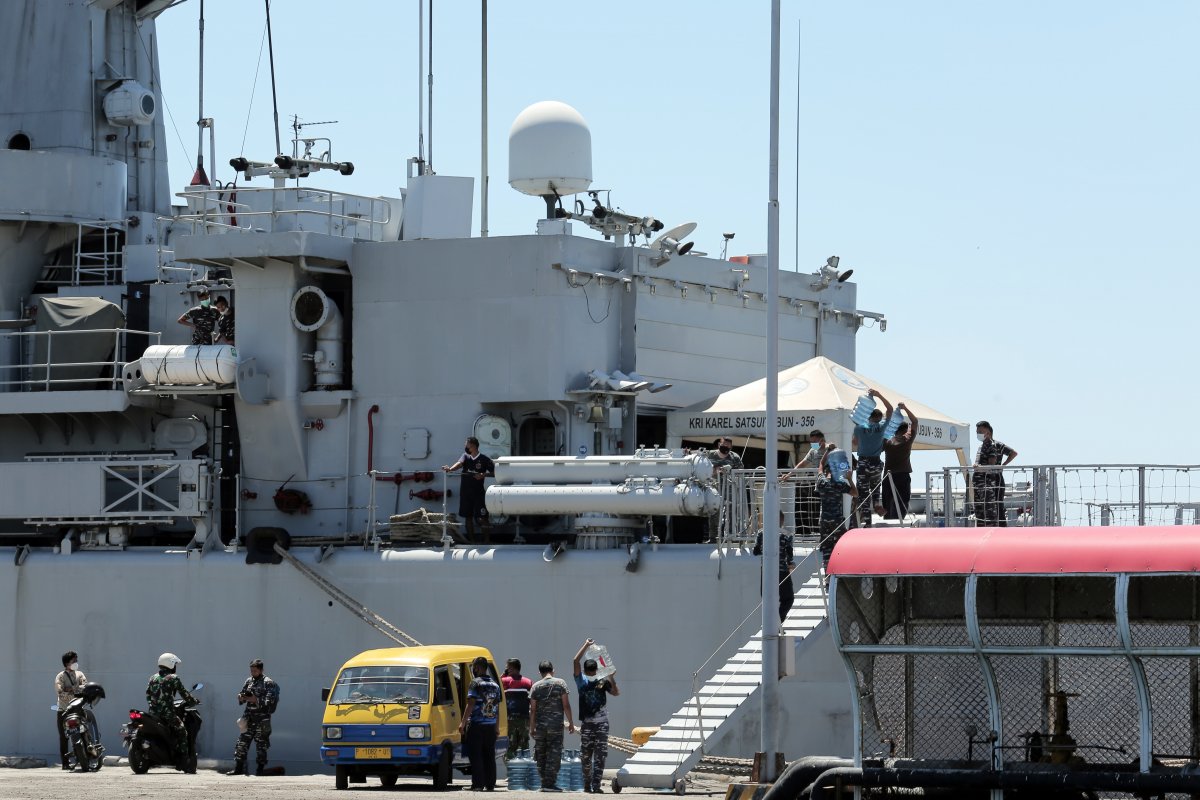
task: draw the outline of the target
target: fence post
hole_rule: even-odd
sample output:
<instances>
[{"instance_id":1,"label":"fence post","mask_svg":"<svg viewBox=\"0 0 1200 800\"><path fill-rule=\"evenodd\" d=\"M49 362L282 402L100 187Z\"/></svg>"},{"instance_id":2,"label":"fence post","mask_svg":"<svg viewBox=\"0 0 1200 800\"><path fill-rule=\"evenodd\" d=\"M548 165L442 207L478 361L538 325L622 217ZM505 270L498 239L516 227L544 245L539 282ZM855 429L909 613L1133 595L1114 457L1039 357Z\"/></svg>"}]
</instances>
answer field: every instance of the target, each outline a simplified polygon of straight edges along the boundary
<instances>
[{"instance_id":1,"label":"fence post","mask_svg":"<svg viewBox=\"0 0 1200 800\"><path fill-rule=\"evenodd\" d=\"M954 507L954 499L951 478L951 468L943 468L943 510L946 527L952 527L956 526L956 511Z\"/></svg>"},{"instance_id":2,"label":"fence post","mask_svg":"<svg viewBox=\"0 0 1200 800\"><path fill-rule=\"evenodd\" d=\"M1145 526L1146 522L1145 518L1146 504L1145 467L1140 465L1138 468L1138 526Z\"/></svg>"}]
</instances>

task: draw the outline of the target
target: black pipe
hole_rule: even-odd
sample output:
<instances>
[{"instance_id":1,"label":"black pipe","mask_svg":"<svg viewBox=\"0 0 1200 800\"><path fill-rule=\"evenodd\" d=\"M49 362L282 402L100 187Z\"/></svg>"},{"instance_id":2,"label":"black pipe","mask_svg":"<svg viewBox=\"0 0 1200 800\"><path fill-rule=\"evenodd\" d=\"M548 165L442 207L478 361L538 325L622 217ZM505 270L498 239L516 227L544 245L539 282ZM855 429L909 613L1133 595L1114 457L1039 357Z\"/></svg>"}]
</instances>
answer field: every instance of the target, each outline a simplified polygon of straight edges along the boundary
<instances>
[{"instance_id":1,"label":"black pipe","mask_svg":"<svg viewBox=\"0 0 1200 800\"><path fill-rule=\"evenodd\" d=\"M845 779L842 783L867 788L899 787L1007 789L1032 788L1135 792L1148 791L1173 792L1200 792L1200 774L1183 774L1176 772L1114 772L1063 771L1047 772L952 770L908 768L901 769L836 767L821 774L802 792L815 800L830 800L835 797L832 784L839 779Z\"/></svg>"},{"instance_id":2,"label":"black pipe","mask_svg":"<svg viewBox=\"0 0 1200 800\"><path fill-rule=\"evenodd\" d=\"M853 767L852 759L828 756L807 756L791 762L760 800L793 800L820 775L828 770L840 767Z\"/></svg>"}]
</instances>

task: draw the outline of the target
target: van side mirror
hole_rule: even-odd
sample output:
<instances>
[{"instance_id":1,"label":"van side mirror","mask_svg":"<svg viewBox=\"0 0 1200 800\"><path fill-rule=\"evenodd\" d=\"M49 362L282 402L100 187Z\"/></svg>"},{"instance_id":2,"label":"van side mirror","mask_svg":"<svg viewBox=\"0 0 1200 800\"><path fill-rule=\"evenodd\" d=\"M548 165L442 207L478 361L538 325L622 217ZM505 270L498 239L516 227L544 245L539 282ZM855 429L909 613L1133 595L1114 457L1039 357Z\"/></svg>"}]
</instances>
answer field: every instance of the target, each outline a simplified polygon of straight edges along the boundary
<instances>
[{"instance_id":1,"label":"van side mirror","mask_svg":"<svg viewBox=\"0 0 1200 800\"><path fill-rule=\"evenodd\" d=\"M329 698L330 694L330 688L322 688L321 693L321 698L323 702L327 702Z\"/></svg>"}]
</instances>

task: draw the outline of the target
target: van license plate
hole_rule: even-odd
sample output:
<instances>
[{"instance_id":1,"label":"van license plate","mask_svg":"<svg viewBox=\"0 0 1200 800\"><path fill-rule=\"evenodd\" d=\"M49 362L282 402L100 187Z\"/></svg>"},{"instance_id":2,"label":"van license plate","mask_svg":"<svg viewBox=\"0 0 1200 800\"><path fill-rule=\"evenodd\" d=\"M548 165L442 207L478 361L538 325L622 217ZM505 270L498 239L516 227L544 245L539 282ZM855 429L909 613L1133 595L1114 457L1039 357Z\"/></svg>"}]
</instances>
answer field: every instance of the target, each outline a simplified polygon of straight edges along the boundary
<instances>
[{"instance_id":1,"label":"van license plate","mask_svg":"<svg viewBox=\"0 0 1200 800\"><path fill-rule=\"evenodd\" d=\"M392 756L390 747L355 747L355 759L388 759Z\"/></svg>"}]
</instances>

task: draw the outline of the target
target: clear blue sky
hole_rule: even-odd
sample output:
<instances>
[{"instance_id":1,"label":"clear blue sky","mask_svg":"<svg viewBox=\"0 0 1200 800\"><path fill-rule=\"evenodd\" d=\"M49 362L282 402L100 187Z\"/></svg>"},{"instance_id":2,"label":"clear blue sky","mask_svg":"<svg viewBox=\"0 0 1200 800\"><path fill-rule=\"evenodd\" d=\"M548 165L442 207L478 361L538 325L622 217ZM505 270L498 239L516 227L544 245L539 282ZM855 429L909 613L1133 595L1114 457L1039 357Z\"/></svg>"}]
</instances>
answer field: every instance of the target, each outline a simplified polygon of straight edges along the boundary
<instances>
[{"instance_id":1,"label":"clear blue sky","mask_svg":"<svg viewBox=\"0 0 1200 800\"><path fill-rule=\"evenodd\" d=\"M1200 292L1200 103L1200 4L1191 0L1016 2L997 4L910 2L783 3L781 265L812 272L832 253L855 270L861 308L886 313L889 329L859 331L858 370L963 420L987 418L1024 463L1130 462L1196 463L1200 434L1184 421L1200 382L1193 352ZM531 102L555 98L577 107L592 130L594 187L612 189L615 205L674 224L695 220L697 248L719 253L722 231L737 232L730 254L765 252L768 162L769 2L492 3L489 19L490 230L493 235L531 233L543 204L507 187L507 132L514 117ZM394 195L417 148L417 2L276 0L272 5L280 116L340 122L308 131L333 137L335 158L355 161L355 175L323 177L320 184L368 195ZM251 0L208 0L207 115L217 118L219 180L230 180L229 156L269 160L275 153L262 3ZM435 0L433 162L441 174L480 176L479 2ZM192 0L158 18L165 100L173 186L186 185L195 162L197 0ZM797 117L799 121L799 201L796 190Z\"/></svg>"}]
</instances>

